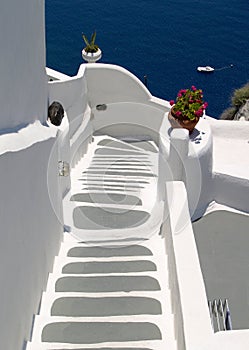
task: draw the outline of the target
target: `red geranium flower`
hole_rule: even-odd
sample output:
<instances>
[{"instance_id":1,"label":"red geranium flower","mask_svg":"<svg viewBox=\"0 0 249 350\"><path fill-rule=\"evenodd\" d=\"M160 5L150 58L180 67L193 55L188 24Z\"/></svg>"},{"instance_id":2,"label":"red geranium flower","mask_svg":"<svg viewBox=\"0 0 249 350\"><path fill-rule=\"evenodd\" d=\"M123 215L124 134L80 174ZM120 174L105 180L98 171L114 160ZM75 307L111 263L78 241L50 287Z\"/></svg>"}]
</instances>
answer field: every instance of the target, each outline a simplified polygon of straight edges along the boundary
<instances>
[{"instance_id":1,"label":"red geranium flower","mask_svg":"<svg viewBox=\"0 0 249 350\"><path fill-rule=\"evenodd\" d=\"M180 89L177 95L176 101L172 100L170 101L170 105L174 106L173 107L174 113L179 119L186 120L186 119L193 120L197 117L201 117L205 108L206 108L208 104L207 103L203 101L203 93L201 89L197 89L194 85L189 89Z\"/></svg>"}]
</instances>

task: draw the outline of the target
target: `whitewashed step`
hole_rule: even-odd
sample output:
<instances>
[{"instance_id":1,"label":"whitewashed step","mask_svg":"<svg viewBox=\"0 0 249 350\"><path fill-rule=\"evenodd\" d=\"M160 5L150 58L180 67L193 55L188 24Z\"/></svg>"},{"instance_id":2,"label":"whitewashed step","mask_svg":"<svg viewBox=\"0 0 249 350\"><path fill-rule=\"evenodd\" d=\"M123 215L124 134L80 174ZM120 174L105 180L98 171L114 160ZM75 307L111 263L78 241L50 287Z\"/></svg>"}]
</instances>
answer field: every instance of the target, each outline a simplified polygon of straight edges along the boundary
<instances>
[{"instance_id":1,"label":"whitewashed step","mask_svg":"<svg viewBox=\"0 0 249 350\"><path fill-rule=\"evenodd\" d=\"M136 162L135 164L131 162L128 166L128 164L124 164L121 162L115 162L111 161L109 162L93 161L91 165L91 169L97 169L95 170L106 168L104 169L108 169L111 166L112 169L120 170L129 169L129 170L136 169L134 170L139 169L144 170L149 169L149 168L148 164L143 164L143 162Z\"/></svg>"},{"instance_id":2,"label":"whitewashed step","mask_svg":"<svg viewBox=\"0 0 249 350\"><path fill-rule=\"evenodd\" d=\"M158 340L164 342L167 338L174 340L174 335L172 332L172 325L174 321L173 314L169 315L148 315L111 317L99 318L65 317L45 317L37 316L35 321L32 341L35 343L47 342L48 343L56 343L89 344L100 344L107 343L109 346L113 343L119 343L121 344L129 342L141 342Z\"/></svg>"},{"instance_id":3,"label":"whitewashed step","mask_svg":"<svg viewBox=\"0 0 249 350\"><path fill-rule=\"evenodd\" d=\"M150 252L145 255L153 255L154 249L156 255L160 254L162 251L163 255L165 250L164 247L164 241L158 233L158 232L152 236L148 238L144 238L137 236L126 238L122 240L115 240L115 237L114 237L108 241L104 241L99 243L88 241L87 243L75 241L74 237L71 233L65 232L63 236L63 241L61 244L60 253L58 254L63 255L68 252L71 248L76 247L85 247L85 248L93 246L99 246L103 247L103 245L114 249L120 246L125 248L127 247L131 247L135 245L146 247ZM134 255L140 255L135 253L134 251ZM129 252L129 256L131 255ZM124 256L124 254L121 255Z\"/></svg>"},{"instance_id":4,"label":"whitewashed step","mask_svg":"<svg viewBox=\"0 0 249 350\"><path fill-rule=\"evenodd\" d=\"M133 256L117 257L119 256L111 257L101 257L97 258L85 257L81 257L77 258L73 257L63 257L57 256L54 265L53 272L56 272L66 274L83 274L87 275L92 274L99 274L132 273L139 273L148 271L152 272L158 270L155 261L158 261L154 256L150 257L143 256L141 257Z\"/></svg>"},{"instance_id":5,"label":"whitewashed step","mask_svg":"<svg viewBox=\"0 0 249 350\"><path fill-rule=\"evenodd\" d=\"M76 305L84 311L88 306L84 307L87 301L94 306L98 305L102 302L107 310L111 309L112 301L116 304L120 302L124 313L125 314L129 313L130 307L132 303L136 302L133 310L136 315L136 306L139 306L140 313L141 312L149 313L149 309L153 315L160 306L161 311L167 314L172 314L170 289L164 290L162 291L132 291L128 293L126 292L98 293L66 292L44 292L42 298L42 302L40 314L45 316L49 316L56 313L53 312L53 307L61 306L62 310L65 304L65 306L68 311L71 306L73 310ZM96 313L100 316L105 316L105 314L101 314L101 312L98 308ZM119 308L115 307L115 315L119 312ZM148 310L146 306L146 301L148 304ZM143 304L145 308L142 308ZM70 316L68 314L64 316ZM127 307L127 310L124 308Z\"/></svg>"},{"instance_id":6,"label":"whitewashed step","mask_svg":"<svg viewBox=\"0 0 249 350\"><path fill-rule=\"evenodd\" d=\"M150 208L148 207L149 203L149 195L147 192L147 197L148 197L141 208L120 213L120 209L106 209L103 207L99 207L79 206L75 207L75 203L67 202L66 209L67 211L65 215L66 224L72 228L72 233L78 240L91 241L89 242L98 241L109 241L113 239L120 240L122 241L125 238L130 239L134 237L148 238L155 234L160 228L162 217L162 203L157 203L157 205L152 208L153 213L149 214Z\"/></svg>"},{"instance_id":7,"label":"whitewashed step","mask_svg":"<svg viewBox=\"0 0 249 350\"><path fill-rule=\"evenodd\" d=\"M109 147L114 148L118 148L128 150L133 150L143 152L147 152L147 150L142 149L133 144L129 143L126 142L119 139L114 138L106 135L107 136L95 136L94 139L98 146Z\"/></svg>"},{"instance_id":8,"label":"whitewashed step","mask_svg":"<svg viewBox=\"0 0 249 350\"><path fill-rule=\"evenodd\" d=\"M111 257L113 258L108 257L104 258L104 257L96 259L94 258L78 258L70 257L72 258L58 257L56 261L53 271L57 273L60 278L66 275L86 276L121 275L131 275L133 274L139 276L146 275L151 276L157 278L160 270L157 265L158 260L154 257L147 259L143 257ZM164 268L167 268L167 262L162 259L160 261L164 264Z\"/></svg>"},{"instance_id":9,"label":"whitewashed step","mask_svg":"<svg viewBox=\"0 0 249 350\"><path fill-rule=\"evenodd\" d=\"M166 260L166 255L164 251L158 251L158 254L155 254L154 250L150 249L143 245L143 241L138 239L132 245L128 245L124 246L125 242L121 241L119 246L110 246L111 243L107 241L105 245L99 246L103 242L97 243L82 244L75 242L62 243L59 255L55 258L54 266L60 265L75 261L75 262L106 261L128 261L141 260L162 261L162 259Z\"/></svg>"},{"instance_id":10,"label":"whitewashed step","mask_svg":"<svg viewBox=\"0 0 249 350\"><path fill-rule=\"evenodd\" d=\"M106 275L105 274L97 275L74 275L62 274L58 276L51 274L49 277L48 285L46 291L66 292L78 292L91 293L114 292L148 291L154 291L161 290L159 275L141 273L133 274L122 274L118 274Z\"/></svg>"}]
</instances>

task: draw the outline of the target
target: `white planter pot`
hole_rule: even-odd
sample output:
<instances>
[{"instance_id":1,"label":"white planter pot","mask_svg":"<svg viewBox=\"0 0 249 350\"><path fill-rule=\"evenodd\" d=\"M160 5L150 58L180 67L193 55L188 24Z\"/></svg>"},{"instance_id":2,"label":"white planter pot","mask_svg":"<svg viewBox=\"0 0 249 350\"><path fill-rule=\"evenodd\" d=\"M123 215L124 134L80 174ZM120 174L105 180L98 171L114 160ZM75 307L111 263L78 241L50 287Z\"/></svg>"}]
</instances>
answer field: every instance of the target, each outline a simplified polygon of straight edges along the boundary
<instances>
[{"instance_id":1,"label":"white planter pot","mask_svg":"<svg viewBox=\"0 0 249 350\"><path fill-rule=\"evenodd\" d=\"M87 53L84 48L82 51L82 58L89 63L94 63L101 59L102 55L102 52L99 48L97 52L93 53Z\"/></svg>"}]
</instances>

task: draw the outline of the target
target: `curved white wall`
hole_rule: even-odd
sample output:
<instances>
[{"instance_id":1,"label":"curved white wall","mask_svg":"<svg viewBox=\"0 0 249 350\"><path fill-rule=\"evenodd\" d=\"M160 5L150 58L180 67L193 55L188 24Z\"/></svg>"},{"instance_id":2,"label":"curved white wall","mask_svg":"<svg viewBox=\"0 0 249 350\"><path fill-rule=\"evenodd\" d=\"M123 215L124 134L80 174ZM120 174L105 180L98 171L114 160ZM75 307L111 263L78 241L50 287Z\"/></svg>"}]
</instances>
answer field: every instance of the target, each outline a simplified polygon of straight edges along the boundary
<instances>
[{"instance_id":1,"label":"curved white wall","mask_svg":"<svg viewBox=\"0 0 249 350\"><path fill-rule=\"evenodd\" d=\"M96 108L92 109L94 131L99 134L107 134L114 137L120 137L124 136L129 137L138 137L148 139L152 139L158 142L159 132L164 116L164 112L160 109L143 103L125 102L121 102L117 103L111 103L106 105L106 110L97 110Z\"/></svg>"},{"instance_id":2,"label":"curved white wall","mask_svg":"<svg viewBox=\"0 0 249 350\"><path fill-rule=\"evenodd\" d=\"M47 110L47 88L45 68L44 9L44 0L9 0L1 2L0 21L1 25L0 38L0 46L1 50L0 61L0 75L1 79L0 90L0 129L13 128L21 124L26 124L34 121L38 119L43 122L46 118Z\"/></svg>"},{"instance_id":3,"label":"curved white wall","mask_svg":"<svg viewBox=\"0 0 249 350\"><path fill-rule=\"evenodd\" d=\"M202 216L210 203L214 200L215 192L214 194L213 169L212 170L213 164L212 134L208 123L202 118L197 125L198 136L192 135L190 136L188 157L184 164L184 172L185 170L184 180L186 187L188 196L190 213L192 221L196 220Z\"/></svg>"},{"instance_id":4,"label":"curved white wall","mask_svg":"<svg viewBox=\"0 0 249 350\"><path fill-rule=\"evenodd\" d=\"M201 119L193 133L189 136L187 129L176 129L172 130L168 124L167 114L160 130L160 140L159 147L161 156L160 159L160 181L159 186L161 187L164 181L184 181L187 191L191 220L195 220L202 216L207 207L214 198L214 188L212 168L212 135L209 125L205 119ZM164 176L161 174L166 172L167 167L169 173ZM159 191L163 193L163 188Z\"/></svg>"},{"instance_id":5,"label":"curved white wall","mask_svg":"<svg viewBox=\"0 0 249 350\"><path fill-rule=\"evenodd\" d=\"M53 81L49 81L48 85L49 89L49 105L54 101L57 101L61 103L64 109L69 122L67 131L63 131L63 137L61 133L60 140L64 143L61 139L66 137L68 139L68 143L61 155L62 156L67 154L66 158L62 158L61 160L66 160L72 167L81 158L86 151L89 143L92 138L92 133L91 110L88 104L87 95L87 84L85 70L85 65L81 65L78 72L77 76L71 77L63 75L50 69L47 69L49 79L53 78ZM63 125L59 128L63 130ZM67 158L69 153L69 159Z\"/></svg>"},{"instance_id":6,"label":"curved white wall","mask_svg":"<svg viewBox=\"0 0 249 350\"><path fill-rule=\"evenodd\" d=\"M141 82L141 81L128 71L120 66L105 64L85 64L86 68L86 75L88 87L88 96L89 102L91 107L95 107L97 104L121 102L145 102L151 99L152 97L148 90Z\"/></svg>"},{"instance_id":7,"label":"curved white wall","mask_svg":"<svg viewBox=\"0 0 249 350\"><path fill-rule=\"evenodd\" d=\"M84 114L87 108L87 87L85 75L85 70L84 66L81 66L77 75L73 77L68 77L62 80L57 79L48 83L49 94L49 105L54 101L60 102L67 114L69 122L69 134L71 138L78 129L82 122ZM57 77L60 77L59 73Z\"/></svg>"}]
</instances>

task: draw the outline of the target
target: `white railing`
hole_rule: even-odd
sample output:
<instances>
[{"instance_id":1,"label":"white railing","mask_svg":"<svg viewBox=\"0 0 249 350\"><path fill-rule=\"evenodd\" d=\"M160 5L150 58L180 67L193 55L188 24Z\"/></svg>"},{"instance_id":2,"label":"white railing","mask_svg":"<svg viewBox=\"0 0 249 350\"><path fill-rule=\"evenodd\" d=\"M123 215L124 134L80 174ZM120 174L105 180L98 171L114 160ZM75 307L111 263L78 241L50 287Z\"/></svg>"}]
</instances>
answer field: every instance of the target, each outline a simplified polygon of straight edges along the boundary
<instances>
[{"instance_id":1,"label":"white railing","mask_svg":"<svg viewBox=\"0 0 249 350\"><path fill-rule=\"evenodd\" d=\"M184 332L183 321L182 309L180 301L180 296L179 285L177 276L177 272L175 256L174 252L172 235L167 233L169 229L170 223L170 219L171 218L167 217L165 223L164 221L162 233L165 237L165 242L166 250L168 258L169 276L169 287L171 292L171 296L172 310L174 317L174 321L175 337L177 342L177 346L178 350L184 350L186 349Z\"/></svg>"},{"instance_id":2,"label":"white railing","mask_svg":"<svg viewBox=\"0 0 249 350\"><path fill-rule=\"evenodd\" d=\"M226 298L223 302L220 298L219 300L214 299L213 301L209 300L208 303L211 321L214 331L223 331L232 330L232 322L230 310L228 303L228 301Z\"/></svg>"}]
</instances>

